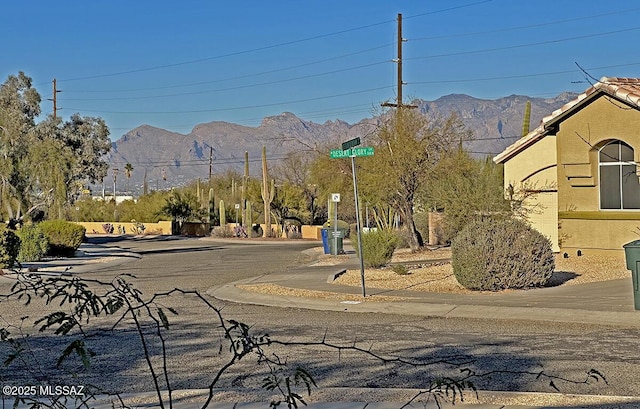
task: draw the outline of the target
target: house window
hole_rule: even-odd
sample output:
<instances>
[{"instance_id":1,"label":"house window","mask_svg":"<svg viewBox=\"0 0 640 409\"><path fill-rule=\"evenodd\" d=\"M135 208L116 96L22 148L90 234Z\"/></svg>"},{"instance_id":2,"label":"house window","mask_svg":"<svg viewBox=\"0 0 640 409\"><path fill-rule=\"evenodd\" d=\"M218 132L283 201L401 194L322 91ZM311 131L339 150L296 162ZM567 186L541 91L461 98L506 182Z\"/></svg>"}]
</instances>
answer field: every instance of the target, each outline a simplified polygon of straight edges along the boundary
<instances>
[{"instance_id":1,"label":"house window","mask_svg":"<svg viewBox=\"0 0 640 409\"><path fill-rule=\"evenodd\" d=\"M634 161L634 153L633 148L621 141L614 141L609 143L600 149L599 154L600 196L600 209L616 209L620 210L629 209L640 209L640 185L636 171L636 165Z\"/></svg>"}]
</instances>

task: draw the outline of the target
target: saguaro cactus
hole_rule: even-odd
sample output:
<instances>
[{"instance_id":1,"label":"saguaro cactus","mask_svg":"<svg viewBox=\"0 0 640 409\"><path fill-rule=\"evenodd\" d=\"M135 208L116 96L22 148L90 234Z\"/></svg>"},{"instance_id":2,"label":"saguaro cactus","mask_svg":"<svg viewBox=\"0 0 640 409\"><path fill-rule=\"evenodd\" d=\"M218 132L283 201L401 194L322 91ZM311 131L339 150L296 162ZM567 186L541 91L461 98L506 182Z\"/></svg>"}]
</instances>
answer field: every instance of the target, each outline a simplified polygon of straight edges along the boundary
<instances>
[{"instance_id":1,"label":"saguaro cactus","mask_svg":"<svg viewBox=\"0 0 640 409\"><path fill-rule=\"evenodd\" d=\"M529 133L530 129L531 106L531 101L527 101L525 108L525 112L523 122L522 134L523 138L525 136Z\"/></svg>"},{"instance_id":2,"label":"saguaro cactus","mask_svg":"<svg viewBox=\"0 0 640 409\"><path fill-rule=\"evenodd\" d=\"M250 201L246 201L246 215L247 231L248 235L250 235L252 230L253 221L252 216L252 212L251 205Z\"/></svg>"},{"instance_id":3,"label":"saguaro cactus","mask_svg":"<svg viewBox=\"0 0 640 409\"><path fill-rule=\"evenodd\" d=\"M225 205L223 200L220 200L219 207L220 226L225 226L226 224L226 212Z\"/></svg>"},{"instance_id":4,"label":"saguaro cactus","mask_svg":"<svg viewBox=\"0 0 640 409\"><path fill-rule=\"evenodd\" d=\"M270 212L271 205L275 192L274 193L275 186L273 180L271 184L271 187L269 187L268 176L268 172L266 156L266 148L267 147L263 146L262 153L262 174L263 182L262 189L261 193L264 205L264 212L265 228L263 234L264 237L268 237L271 236L271 210Z\"/></svg>"},{"instance_id":5,"label":"saguaro cactus","mask_svg":"<svg viewBox=\"0 0 640 409\"><path fill-rule=\"evenodd\" d=\"M213 188L210 188L209 191L208 201L209 215L209 219L210 227L213 222L215 218L215 207L214 196L214 192Z\"/></svg>"}]
</instances>

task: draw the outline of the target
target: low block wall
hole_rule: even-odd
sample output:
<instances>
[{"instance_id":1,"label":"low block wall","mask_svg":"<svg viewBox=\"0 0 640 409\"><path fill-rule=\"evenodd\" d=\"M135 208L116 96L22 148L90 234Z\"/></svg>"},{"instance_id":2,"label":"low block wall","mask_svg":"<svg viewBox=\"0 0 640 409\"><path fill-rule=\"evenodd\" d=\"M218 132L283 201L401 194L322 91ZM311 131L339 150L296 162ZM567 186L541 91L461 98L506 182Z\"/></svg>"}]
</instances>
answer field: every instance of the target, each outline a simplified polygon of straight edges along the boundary
<instances>
[{"instance_id":1,"label":"low block wall","mask_svg":"<svg viewBox=\"0 0 640 409\"><path fill-rule=\"evenodd\" d=\"M107 223L114 227L112 234L121 234L123 227L124 229L124 234L134 235L139 234L135 228L135 224L131 222L73 222L77 224L84 226L87 234L108 234L104 227ZM145 228L142 234L163 235L172 235L172 221L161 221L157 223L143 223Z\"/></svg>"},{"instance_id":2,"label":"low block wall","mask_svg":"<svg viewBox=\"0 0 640 409\"><path fill-rule=\"evenodd\" d=\"M198 223L184 223L182 232L179 232L175 225L172 231L172 221L162 221L157 223L143 223L145 228L143 234L164 235L181 234L185 235L204 236L208 235L208 224ZM110 224L114 227L112 234L121 234L123 228L125 234L132 235L139 234L135 229L135 224L130 222L75 222L76 224L84 226L87 234L107 234L103 225ZM302 239L321 240L321 232L322 226L315 226L303 225L301 230L302 234ZM235 223L228 223L227 226L232 231L236 225ZM276 229L275 223L271 228ZM261 225L263 229L265 225Z\"/></svg>"}]
</instances>

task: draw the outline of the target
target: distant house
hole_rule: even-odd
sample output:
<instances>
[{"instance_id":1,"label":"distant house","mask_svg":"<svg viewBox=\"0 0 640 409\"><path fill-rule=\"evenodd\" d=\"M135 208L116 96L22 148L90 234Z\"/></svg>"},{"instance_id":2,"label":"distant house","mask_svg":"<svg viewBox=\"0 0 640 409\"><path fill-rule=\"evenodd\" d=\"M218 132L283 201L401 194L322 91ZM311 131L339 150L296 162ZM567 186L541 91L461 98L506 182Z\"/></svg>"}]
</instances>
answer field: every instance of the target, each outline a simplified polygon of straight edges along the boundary
<instances>
[{"instance_id":1,"label":"distant house","mask_svg":"<svg viewBox=\"0 0 640 409\"><path fill-rule=\"evenodd\" d=\"M540 126L494 157L494 162L504 164L505 186L510 192L528 191L534 193L531 203L537 205L529 219L532 225L550 239L555 251L574 251L581 249L621 250L623 244L640 238L640 185L637 164L640 160L640 78L613 78L603 77L575 99L543 119Z\"/></svg>"}]
</instances>

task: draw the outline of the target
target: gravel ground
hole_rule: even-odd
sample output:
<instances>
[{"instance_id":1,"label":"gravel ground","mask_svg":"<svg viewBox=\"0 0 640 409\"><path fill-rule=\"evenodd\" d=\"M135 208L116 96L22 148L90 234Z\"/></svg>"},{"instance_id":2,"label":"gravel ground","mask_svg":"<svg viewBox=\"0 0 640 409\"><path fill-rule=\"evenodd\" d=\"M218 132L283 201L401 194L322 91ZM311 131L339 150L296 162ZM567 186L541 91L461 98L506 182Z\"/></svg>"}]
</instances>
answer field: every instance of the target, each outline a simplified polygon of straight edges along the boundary
<instances>
[{"instance_id":1,"label":"gravel ground","mask_svg":"<svg viewBox=\"0 0 640 409\"><path fill-rule=\"evenodd\" d=\"M403 275L395 273L391 267L365 270L365 276L372 287L391 289L404 289L418 291L456 293L478 293L466 289L459 284L453 274L453 270L450 262L441 262L427 267L421 261L427 260L451 258L451 251L449 247L435 250L426 250L414 253L407 250L397 251L391 262L402 263L409 269L409 274ZM626 278L631 274L626 268L623 254L592 253L564 258L563 254L556 255L556 267L548 286L572 285ZM360 271L350 270L336 281L336 284L360 286Z\"/></svg>"},{"instance_id":2,"label":"gravel ground","mask_svg":"<svg viewBox=\"0 0 640 409\"><path fill-rule=\"evenodd\" d=\"M412 252L408 249L400 249L395 252L390 266L375 269L373 268L365 269L365 278L369 286L373 288L464 294L479 293L464 288L456 281L450 261L451 248L438 248L431 250L427 249L417 252ZM556 255L556 267L548 286L572 285L626 278L631 274L626 268L624 254L594 253L596 252L566 258L561 254ZM268 294L333 299L331 298L349 299L344 294L288 288L273 284L239 286L244 289ZM333 284L361 287L360 270L347 270L347 272L339 277ZM315 265L338 265L346 256L339 256L321 255ZM406 274L398 274L392 269L395 264L403 264L408 270ZM394 301L402 298L381 296L369 301ZM353 296L354 300L361 299L357 296Z\"/></svg>"}]
</instances>

